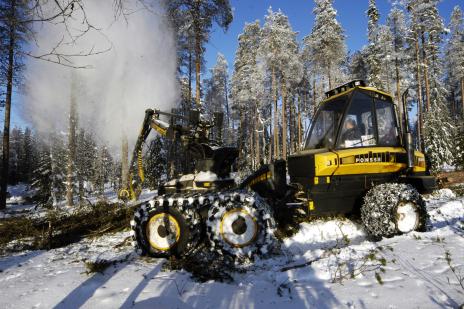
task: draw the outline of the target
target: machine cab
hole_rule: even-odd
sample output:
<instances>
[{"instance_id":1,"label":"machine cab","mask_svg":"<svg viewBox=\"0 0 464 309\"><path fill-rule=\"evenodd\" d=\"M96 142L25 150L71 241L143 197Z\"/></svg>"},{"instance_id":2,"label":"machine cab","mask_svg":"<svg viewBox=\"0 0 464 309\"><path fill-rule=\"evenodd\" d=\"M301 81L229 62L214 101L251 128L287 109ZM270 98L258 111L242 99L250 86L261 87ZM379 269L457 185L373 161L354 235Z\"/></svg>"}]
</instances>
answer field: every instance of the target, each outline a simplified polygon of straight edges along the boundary
<instances>
[{"instance_id":1,"label":"machine cab","mask_svg":"<svg viewBox=\"0 0 464 309\"><path fill-rule=\"evenodd\" d=\"M395 147L400 146L400 132L393 102L391 96L383 93L371 87L365 87L363 81L354 81L326 93L327 99L322 102L316 114L311 127L310 133L306 142L305 149L319 149L323 148L340 150L343 149L363 147L374 147L378 146Z\"/></svg>"}]
</instances>

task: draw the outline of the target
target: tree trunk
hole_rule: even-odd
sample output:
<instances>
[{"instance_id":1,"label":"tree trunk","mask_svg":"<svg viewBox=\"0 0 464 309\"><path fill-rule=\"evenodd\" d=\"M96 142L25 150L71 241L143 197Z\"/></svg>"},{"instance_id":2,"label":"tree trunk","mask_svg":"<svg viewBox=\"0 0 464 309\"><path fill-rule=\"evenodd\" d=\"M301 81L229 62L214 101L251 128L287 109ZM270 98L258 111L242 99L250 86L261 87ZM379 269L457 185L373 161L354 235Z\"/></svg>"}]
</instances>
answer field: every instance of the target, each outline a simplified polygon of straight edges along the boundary
<instances>
[{"instance_id":1,"label":"tree trunk","mask_svg":"<svg viewBox=\"0 0 464 309\"><path fill-rule=\"evenodd\" d=\"M244 133L243 135L244 129L243 130L244 121L243 112L241 107L239 107L239 121L238 134L239 138L238 143L238 147L239 155L238 159L240 166L243 162L243 158L244 138Z\"/></svg>"},{"instance_id":2,"label":"tree trunk","mask_svg":"<svg viewBox=\"0 0 464 309\"><path fill-rule=\"evenodd\" d=\"M301 116L301 112L299 109L298 114L298 143L297 150L299 151L301 149L302 139L302 129Z\"/></svg>"},{"instance_id":3,"label":"tree trunk","mask_svg":"<svg viewBox=\"0 0 464 309\"><path fill-rule=\"evenodd\" d=\"M317 101L315 100L317 100L316 95L317 95L316 90L316 78L314 75L313 80L313 104L311 112L311 116L313 117L314 116L317 105Z\"/></svg>"},{"instance_id":4,"label":"tree trunk","mask_svg":"<svg viewBox=\"0 0 464 309\"><path fill-rule=\"evenodd\" d=\"M272 150L273 152L272 145L272 141L271 143L272 136L271 131L272 133L272 124L270 120L268 131L266 129L266 133L268 133L267 139L268 153L268 163L271 163L272 161ZM269 119L272 119L272 105L271 103L270 108Z\"/></svg>"},{"instance_id":5,"label":"tree trunk","mask_svg":"<svg viewBox=\"0 0 464 309\"><path fill-rule=\"evenodd\" d=\"M230 117L229 107L228 100L228 87L227 78L225 75L224 80L224 87L225 105L227 121L227 125L223 127L224 132L223 137L227 144L229 144L229 139Z\"/></svg>"},{"instance_id":6,"label":"tree trunk","mask_svg":"<svg viewBox=\"0 0 464 309\"><path fill-rule=\"evenodd\" d=\"M3 152L2 171L0 189L0 209L6 209L6 197L8 181L9 163L9 139L10 127L11 111L12 93L13 81L14 59L15 33L15 24L12 19L9 31L8 56L7 83L7 90L5 104L5 111L3 139ZM14 19L16 7L16 1L12 0L10 10L11 18Z\"/></svg>"},{"instance_id":7,"label":"tree trunk","mask_svg":"<svg viewBox=\"0 0 464 309\"><path fill-rule=\"evenodd\" d=\"M192 53L190 48L189 51L189 56L188 75L188 99L187 97L188 103L188 109L187 113L189 111L191 107L192 91Z\"/></svg>"},{"instance_id":8,"label":"tree trunk","mask_svg":"<svg viewBox=\"0 0 464 309\"><path fill-rule=\"evenodd\" d=\"M296 125L294 114L295 114L294 105L294 97L293 94L290 101L289 110L289 129L290 149L290 154L292 154L295 150L295 137L294 139L295 133L295 123Z\"/></svg>"},{"instance_id":9,"label":"tree trunk","mask_svg":"<svg viewBox=\"0 0 464 309\"><path fill-rule=\"evenodd\" d=\"M70 111L69 120L68 146L67 170L66 193L66 201L68 206L74 206L74 200L73 202L74 192L74 179L75 169L76 147L76 128L77 124L76 113L75 90L75 84L74 78L72 78L71 85Z\"/></svg>"},{"instance_id":10,"label":"tree trunk","mask_svg":"<svg viewBox=\"0 0 464 309\"><path fill-rule=\"evenodd\" d=\"M256 162L256 167L259 167L260 165L261 158L260 157L260 151L259 132L259 115L258 108L256 105L255 112L255 122L254 120L255 125L254 132L255 136L255 140Z\"/></svg>"},{"instance_id":11,"label":"tree trunk","mask_svg":"<svg viewBox=\"0 0 464 309\"><path fill-rule=\"evenodd\" d=\"M464 115L464 77L462 78L461 79L461 84L460 82L461 88L461 102L462 107L461 112L463 117Z\"/></svg>"},{"instance_id":12,"label":"tree trunk","mask_svg":"<svg viewBox=\"0 0 464 309\"><path fill-rule=\"evenodd\" d=\"M332 88L332 84L331 69L330 63L329 62L327 69L328 78L329 86L329 90L333 89Z\"/></svg>"},{"instance_id":13,"label":"tree trunk","mask_svg":"<svg viewBox=\"0 0 464 309\"><path fill-rule=\"evenodd\" d=\"M399 62L397 57L395 57L395 61L396 81L396 98L398 107L399 115L399 123L401 131L402 131L402 119L404 111L403 110L403 106L401 100L400 78L399 69Z\"/></svg>"},{"instance_id":14,"label":"tree trunk","mask_svg":"<svg viewBox=\"0 0 464 309\"><path fill-rule=\"evenodd\" d=\"M196 105L198 109L201 105L200 75L201 67L201 56L202 54L201 41L200 10L200 1L196 0L194 4L194 17L193 24L195 35L195 59L196 81Z\"/></svg>"},{"instance_id":15,"label":"tree trunk","mask_svg":"<svg viewBox=\"0 0 464 309\"><path fill-rule=\"evenodd\" d=\"M200 62L201 54L201 47L199 42L196 43L196 57L195 61L196 73L196 106L199 108L201 105L200 97L201 99L200 92L200 74L201 66ZM199 38L197 38L197 42L199 40Z\"/></svg>"},{"instance_id":16,"label":"tree trunk","mask_svg":"<svg viewBox=\"0 0 464 309\"><path fill-rule=\"evenodd\" d=\"M418 87L418 107L417 111L418 115L418 124L417 128L418 138L418 147L421 152L422 150L422 135L423 127L422 108L423 104L422 91L421 74L420 65L421 67L420 60L419 45L417 33L415 35L415 43L416 65L416 76Z\"/></svg>"},{"instance_id":17,"label":"tree trunk","mask_svg":"<svg viewBox=\"0 0 464 309\"><path fill-rule=\"evenodd\" d=\"M272 68L272 84L274 100L274 129L273 133L274 137L274 158L276 158L280 157L279 145L278 114L278 104L277 100L278 100L277 92L276 79L275 68Z\"/></svg>"},{"instance_id":18,"label":"tree trunk","mask_svg":"<svg viewBox=\"0 0 464 309\"><path fill-rule=\"evenodd\" d=\"M121 164L121 187L124 189L129 189L129 184L128 173L129 175L128 166L128 142L127 137L124 132L122 138L122 143Z\"/></svg>"},{"instance_id":19,"label":"tree trunk","mask_svg":"<svg viewBox=\"0 0 464 309\"><path fill-rule=\"evenodd\" d=\"M287 114L286 107L287 93L287 89L285 77L282 77L282 85L281 83L282 91L282 142L282 157L285 161L287 157L287 117L286 112Z\"/></svg>"},{"instance_id":20,"label":"tree trunk","mask_svg":"<svg viewBox=\"0 0 464 309\"><path fill-rule=\"evenodd\" d=\"M424 69L424 76L426 95L426 112L429 112L430 108L430 87L428 75L428 64L426 51L425 46L425 40L424 33L421 34L422 48L423 53Z\"/></svg>"}]
</instances>

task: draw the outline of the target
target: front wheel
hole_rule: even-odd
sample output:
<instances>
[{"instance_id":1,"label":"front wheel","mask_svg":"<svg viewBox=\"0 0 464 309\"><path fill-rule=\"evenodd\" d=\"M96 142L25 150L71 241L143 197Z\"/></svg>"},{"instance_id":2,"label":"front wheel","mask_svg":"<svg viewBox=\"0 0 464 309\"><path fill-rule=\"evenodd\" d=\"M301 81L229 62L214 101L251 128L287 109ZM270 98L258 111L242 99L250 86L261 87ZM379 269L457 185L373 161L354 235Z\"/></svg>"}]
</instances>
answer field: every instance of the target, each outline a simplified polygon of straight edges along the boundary
<instances>
[{"instance_id":1,"label":"front wheel","mask_svg":"<svg viewBox=\"0 0 464 309\"><path fill-rule=\"evenodd\" d=\"M361 209L361 219L369 235L379 239L383 237L391 237L395 235L407 233L413 231L424 231L426 227L427 215L425 204L421 196L415 188L408 184L390 183L378 185L369 190L364 198L364 203Z\"/></svg>"}]
</instances>

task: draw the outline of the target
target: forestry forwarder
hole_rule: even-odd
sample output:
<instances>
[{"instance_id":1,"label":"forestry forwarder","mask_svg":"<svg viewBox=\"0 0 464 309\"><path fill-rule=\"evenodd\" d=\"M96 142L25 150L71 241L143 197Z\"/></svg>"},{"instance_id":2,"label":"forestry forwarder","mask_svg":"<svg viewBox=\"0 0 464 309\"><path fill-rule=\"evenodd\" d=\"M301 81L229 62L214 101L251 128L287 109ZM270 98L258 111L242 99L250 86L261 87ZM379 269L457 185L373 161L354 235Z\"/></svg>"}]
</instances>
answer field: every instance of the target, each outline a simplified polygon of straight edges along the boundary
<instances>
[{"instance_id":1,"label":"forestry forwarder","mask_svg":"<svg viewBox=\"0 0 464 309\"><path fill-rule=\"evenodd\" d=\"M426 227L427 213L420 193L428 193L436 187L435 178L429 175L426 167L424 154L414 150L407 114L403 115L401 126L392 96L372 87L366 87L363 81L356 80L327 92L325 100L321 102L314 118L304 150L288 157L288 162L281 160L263 166L237 186L230 177L231 167L238 153L236 148L219 146L208 138L207 129L215 125L214 121L209 123L200 121L198 112L193 112L189 120L190 127L176 127L172 122L169 126L159 120L160 111L147 110L143 128L134 151L134 158L141 155L141 147L151 127L164 136L181 138L196 160L195 173L171 181L160 188L160 196L142 206L137 210L131 223L135 243L139 253L160 256L181 255L196 247L206 233L211 249L240 259L267 254L274 244L274 217L279 224L286 225L297 209L308 217L342 214L360 213L362 222L369 234L375 238L388 237L412 231L423 231ZM406 91L403 96L403 110L406 111ZM144 179L139 165L139 181ZM287 184L287 164L290 181Z\"/></svg>"}]
</instances>

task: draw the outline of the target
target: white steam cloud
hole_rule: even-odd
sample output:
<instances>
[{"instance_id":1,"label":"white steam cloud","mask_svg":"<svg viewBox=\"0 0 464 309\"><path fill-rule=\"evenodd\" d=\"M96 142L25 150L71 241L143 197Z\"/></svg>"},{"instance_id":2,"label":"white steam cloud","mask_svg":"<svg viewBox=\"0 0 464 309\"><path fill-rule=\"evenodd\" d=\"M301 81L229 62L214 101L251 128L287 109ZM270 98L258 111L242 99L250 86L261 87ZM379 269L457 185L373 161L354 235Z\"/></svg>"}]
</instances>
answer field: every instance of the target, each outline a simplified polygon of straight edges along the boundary
<instances>
[{"instance_id":1,"label":"white steam cloud","mask_svg":"<svg viewBox=\"0 0 464 309\"><path fill-rule=\"evenodd\" d=\"M111 49L103 54L79 58L75 65L91 65L89 69L72 69L43 61L32 60L27 64L26 75L26 95L24 99L24 109L36 129L42 133L67 130L71 91L71 83L75 84L73 91L79 115L79 126L93 132L99 140L105 142L114 150L120 149L121 135L124 131L130 140L134 140L138 133L144 116L145 108L156 108L169 110L176 105L178 95L176 77L176 50L173 32L164 16L141 8L137 8L137 0L125 1L133 6L134 13L127 16L127 20L120 18L115 20L114 15L113 0L87 0L85 9L89 22L100 31L91 30L83 36L72 46L62 46L61 52L70 53L92 50L97 51ZM39 30L38 47L35 54L47 51L63 38L64 28L59 26L46 26ZM79 23L80 19L76 19L76 27L83 28Z\"/></svg>"}]
</instances>

